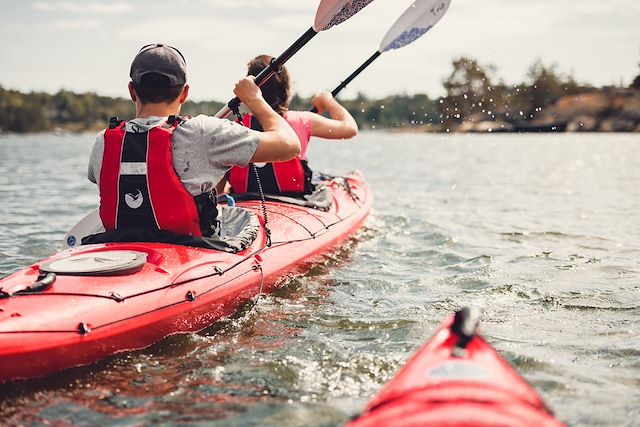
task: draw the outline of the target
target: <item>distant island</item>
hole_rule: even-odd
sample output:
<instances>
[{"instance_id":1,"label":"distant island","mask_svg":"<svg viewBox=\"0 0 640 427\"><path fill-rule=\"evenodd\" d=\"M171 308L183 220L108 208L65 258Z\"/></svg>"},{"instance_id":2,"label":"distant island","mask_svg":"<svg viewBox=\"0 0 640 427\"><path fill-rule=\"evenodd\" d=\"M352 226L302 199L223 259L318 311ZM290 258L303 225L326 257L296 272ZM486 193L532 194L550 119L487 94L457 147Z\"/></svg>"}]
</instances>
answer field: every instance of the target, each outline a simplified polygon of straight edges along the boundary
<instances>
[{"instance_id":1,"label":"distant island","mask_svg":"<svg viewBox=\"0 0 640 427\"><path fill-rule=\"evenodd\" d=\"M382 99L370 99L360 93L354 100L340 100L355 118L361 129L385 129L436 132L640 132L640 74L636 77L629 87L616 86L596 87L576 82L574 77L557 72L555 65L545 65L539 59L530 67L525 80L517 84L507 84L497 79L495 67L482 65L475 59L462 57L453 60L451 73L443 83L446 95L432 100L427 94L390 96ZM70 132L91 131L104 128L110 116L132 117L134 113L132 102L128 99L101 96L94 93L74 93L63 89L55 94L37 92L25 93L0 87L0 131L17 133L63 131ZM221 102L197 102L187 101L182 111L184 115L213 114L223 106ZM290 108L304 110L309 108L310 100L294 95Z\"/></svg>"}]
</instances>

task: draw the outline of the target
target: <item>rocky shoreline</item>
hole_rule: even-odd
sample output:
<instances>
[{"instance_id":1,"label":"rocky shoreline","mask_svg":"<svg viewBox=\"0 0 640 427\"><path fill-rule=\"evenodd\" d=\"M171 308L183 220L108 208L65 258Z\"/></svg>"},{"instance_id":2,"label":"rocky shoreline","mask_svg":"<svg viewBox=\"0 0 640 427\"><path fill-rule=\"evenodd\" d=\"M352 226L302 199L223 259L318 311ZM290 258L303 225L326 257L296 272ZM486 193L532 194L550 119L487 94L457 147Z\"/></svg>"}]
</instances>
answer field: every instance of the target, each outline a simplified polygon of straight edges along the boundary
<instances>
[{"instance_id":1,"label":"rocky shoreline","mask_svg":"<svg viewBox=\"0 0 640 427\"><path fill-rule=\"evenodd\" d=\"M594 90L590 92L562 97L553 105L542 108L532 117L528 120L509 120L503 115L496 114L496 118L488 121L486 115L473 115L449 131L469 133L506 132L640 132L640 90L632 89L609 88Z\"/></svg>"}]
</instances>

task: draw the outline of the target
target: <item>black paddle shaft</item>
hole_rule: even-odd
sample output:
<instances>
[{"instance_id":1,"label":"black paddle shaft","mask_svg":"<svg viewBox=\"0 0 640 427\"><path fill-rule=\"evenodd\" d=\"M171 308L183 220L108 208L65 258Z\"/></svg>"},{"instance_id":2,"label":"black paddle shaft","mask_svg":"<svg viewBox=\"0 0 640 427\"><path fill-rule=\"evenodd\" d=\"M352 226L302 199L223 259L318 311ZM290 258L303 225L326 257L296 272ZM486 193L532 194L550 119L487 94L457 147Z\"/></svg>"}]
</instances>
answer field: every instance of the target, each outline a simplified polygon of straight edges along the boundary
<instances>
[{"instance_id":1,"label":"black paddle shaft","mask_svg":"<svg viewBox=\"0 0 640 427\"><path fill-rule=\"evenodd\" d=\"M369 58L349 76L336 87L331 93L333 97L336 97L338 93L339 93L365 69L381 55L381 51L377 51ZM311 111L313 112L317 112L317 110L314 106Z\"/></svg>"},{"instance_id":2,"label":"black paddle shaft","mask_svg":"<svg viewBox=\"0 0 640 427\"><path fill-rule=\"evenodd\" d=\"M314 37L319 33L312 28L310 28L284 52L280 56L276 58L263 70L255 77L255 81L256 85L261 86L269 80L275 73L279 72L280 68L296 53ZM235 112L238 108L241 102L237 97L228 102L228 107Z\"/></svg>"},{"instance_id":3,"label":"black paddle shaft","mask_svg":"<svg viewBox=\"0 0 640 427\"><path fill-rule=\"evenodd\" d=\"M345 88L346 88L348 84L352 81L365 69L374 61L381 55L381 52L377 51L368 59L357 69L346 79L331 92L334 97Z\"/></svg>"}]
</instances>

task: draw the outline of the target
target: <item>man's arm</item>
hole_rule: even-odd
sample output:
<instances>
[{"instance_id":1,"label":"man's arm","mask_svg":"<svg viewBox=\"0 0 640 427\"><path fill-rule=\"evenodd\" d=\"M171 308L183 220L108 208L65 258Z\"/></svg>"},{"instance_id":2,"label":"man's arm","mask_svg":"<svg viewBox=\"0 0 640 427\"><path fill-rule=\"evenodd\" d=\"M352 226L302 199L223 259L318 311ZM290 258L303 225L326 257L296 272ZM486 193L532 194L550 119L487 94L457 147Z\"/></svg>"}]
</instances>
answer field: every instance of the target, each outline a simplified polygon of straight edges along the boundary
<instances>
[{"instance_id":1,"label":"man's arm","mask_svg":"<svg viewBox=\"0 0 640 427\"><path fill-rule=\"evenodd\" d=\"M289 160L300 154L300 142L296 134L284 118L274 111L264 99L259 88L254 82L252 75L239 81L236 85L234 92L243 103L248 107L252 114L259 121L264 131L260 133L259 142L251 162L276 162Z\"/></svg>"},{"instance_id":2,"label":"man's arm","mask_svg":"<svg viewBox=\"0 0 640 427\"><path fill-rule=\"evenodd\" d=\"M104 130L97 134L90 156L89 161L87 177L92 182L98 184L100 176L102 159L104 150Z\"/></svg>"}]
</instances>

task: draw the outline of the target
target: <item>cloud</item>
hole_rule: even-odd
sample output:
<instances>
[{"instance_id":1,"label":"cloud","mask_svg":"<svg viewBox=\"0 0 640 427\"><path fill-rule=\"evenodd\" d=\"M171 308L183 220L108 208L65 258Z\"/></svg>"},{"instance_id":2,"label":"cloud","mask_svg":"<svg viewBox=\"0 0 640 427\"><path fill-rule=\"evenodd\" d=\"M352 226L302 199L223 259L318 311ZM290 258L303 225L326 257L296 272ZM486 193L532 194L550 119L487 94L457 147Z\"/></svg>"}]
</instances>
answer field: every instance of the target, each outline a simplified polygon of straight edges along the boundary
<instances>
[{"instance_id":1,"label":"cloud","mask_svg":"<svg viewBox=\"0 0 640 427\"><path fill-rule=\"evenodd\" d=\"M129 12L133 10L133 6L131 4L123 2L106 3L73 1L57 1L59 2L50 1L46 2L42 1L38 1L31 7L35 10L43 12L61 12L79 14L116 14Z\"/></svg>"},{"instance_id":2,"label":"cloud","mask_svg":"<svg viewBox=\"0 0 640 427\"><path fill-rule=\"evenodd\" d=\"M245 9L243 10L260 8L264 10L268 9L272 11L277 11L289 13L293 11L298 12L303 11L313 13L317 7L317 3L310 1L306 1L296 0L292 1L288 0L246 0L242 2L231 2L227 0L198 0L197 4L217 9Z\"/></svg>"},{"instance_id":3,"label":"cloud","mask_svg":"<svg viewBox=\"0 0 640 427\"><path fill-rule=\"evenodd\" d=\"M278 16L273 18L269 23L271 27L276 28L283 33L289 32L302 34L308 28L313 24L313 16L301 13L297 14L295 13L291 13L284 16Z\"/></svg>"},{"instance_id":4,"label":"cloud","mask_svg":"<svg viewBox=\"0 0 640 427\"><path fill-rule=\"evenodd\" d=\"M0 82L29 90L37 83L47 87L91 88L102 93L121 94L122 82L108 86L116 74L126 80L125 70L139 47L148 42L161 41L174 44L184 52L191 67L191 83L203 99L231 96L232 83L244 73L246 60L258 53L279 54L311 25L320 0L246 0L239 2L224 0L113 0L110 4L102 0L30 0L26 2L13 1L3 12L6 23L0 26L0 35L11 38L12 43L0 47L0 57L11 57L10 65L0 66ZM626 82L637 74L640 0L577 1L567 0L453 0L450 11L436 27L411 46L387 54L353 83L343 96L351 97L359 90L370 96L381 96L396 92L441 94L441 82L451 70L451 57L466 56L476 58L483 64L496 64L499 76L508 82L521 82L529 65L539 56L546 63L557 63L560 70L574 71L578 80L596 84L607 84L622 75ZM287 64L296 82L296 90L308 95L321 88L331 89L375 50L385 33L413 0L380 1L374 2L344 24L319 35ZM94 49L96 45L113 50L109 60L96 67L93 78L79 83L73 77L87 49ZM60 74L34 77L28 70L41 69L42 55L50 55L42 38L65 47L68 60L60 64ZM115 17L118 25L110 25Z\"/></svg>"},{"instance_id":5,"label":"cloud","mask_svg":"<svg viewBox=\"0 0 640 427\"><path fill-rule=\"evenodd\" d=\"M98 20L84 19L74 19L72 20L66 20L54 22L51 26L56 29L69 30L85 30L98 28L102 25Z\"/></svg>"},{"instance_id":6,"label":"cloud","mask_svg":"<svg viewBox=\"0 0 640 427\"><path fill-rule=\"evenodd\" d=\"M118 28L115 32L116 37L122 40L146 41L151 40L163 40L169 43L177 41L182 43L187 42L193 42L212 45L218 49L225 50L226 47L237 50L255 35L265 42L278 38L280 34L278 30L266 26L260 27L257 32L255 23L249 20L237 21L222 18L194 17L168 17L164 18L149 19L132 26L125 26Z\"/></svg>"}]
</instances>

